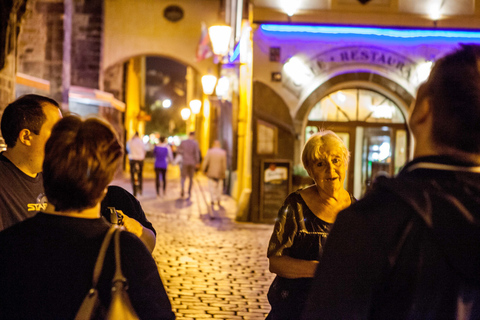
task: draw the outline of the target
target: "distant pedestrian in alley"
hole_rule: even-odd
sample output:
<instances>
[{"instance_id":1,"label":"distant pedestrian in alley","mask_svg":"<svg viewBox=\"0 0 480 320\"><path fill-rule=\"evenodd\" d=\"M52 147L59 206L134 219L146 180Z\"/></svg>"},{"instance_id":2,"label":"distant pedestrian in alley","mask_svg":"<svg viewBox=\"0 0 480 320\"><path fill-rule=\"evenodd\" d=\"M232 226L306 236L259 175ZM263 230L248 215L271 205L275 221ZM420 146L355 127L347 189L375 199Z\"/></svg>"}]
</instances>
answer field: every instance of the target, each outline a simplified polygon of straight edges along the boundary
<instances>
[{"instance_id":1,"label":"distant pedestrian in alley","mask_svg":"<svg viewBox=\"0 0 480 320\"><path fill-rule=\"evenodd\" d=\"M181 197L185 196L184 195L184 190L185 181L187 177L189 178L188 197L190 199L193 181L193 177L196 169L200 167L200 153L198 144L195 138L195 132L190 132L188 139L182 141L176 152L182 156L181 175Z\"/></svg>"},{"instance_id":2,"label":"distant pedestrian in alley","mask_svg":"<svg viewBox=\"0 0 480 320\"><path fill-rule=\"evenodd\" d=\"M133 137L127 144L127 150L129 158L132 187L134 196L136 196L135 179L135 170L138 170L139 190L140 195L142 194L143 182L143 165L146 153L146 149L144 144L142 140L139 135L136 131Z\"/></svg>"},{"instance_id":3,"label":"distant pedestrian in alley","mask_svg":"<svg viewBox=\"0 0 480 320\"><path fill-rule=\"evenodd\" d=\"M160 196L160 177L162 180L162 188L163 192L162 195L165 196L166 192L166 175L168 163L173 163L173 156L172 151L170 147L166 141L166 137L160 137L160 143L154 147L153 153L155 158L155 172L156 178L155 183L157 196Z\"/></svg>"},{"instance_id":4,"label":"distant pedestrian in alley","mask_svg":"<svg viewBox=\"0 0 480 320\"><path fill-rule=\"evenodd\" d=\"M208 181L209 190L211 197L211 203L212 207L216 202L220 207L221 203L220 201L223 190L223 182L225 178L226 166L226 151L221 148L220 140L215 140L211 148L208 150L202 165L202 171L205 173L209 180Z\"/></svg>"}]
</instances>

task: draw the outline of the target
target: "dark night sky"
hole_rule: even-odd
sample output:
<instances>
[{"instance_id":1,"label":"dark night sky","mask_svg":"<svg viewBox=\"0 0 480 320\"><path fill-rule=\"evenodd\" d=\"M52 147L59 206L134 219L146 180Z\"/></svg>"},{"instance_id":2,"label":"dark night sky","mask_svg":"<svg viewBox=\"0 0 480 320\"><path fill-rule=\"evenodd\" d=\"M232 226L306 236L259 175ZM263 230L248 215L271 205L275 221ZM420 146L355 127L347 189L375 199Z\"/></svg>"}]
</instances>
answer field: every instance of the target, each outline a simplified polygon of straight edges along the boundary
<instances>
[{"instance_id":1,"label":"dark night sky","mask_svg":"<svg viewBox=\"0 0 480 320\"><path fill-rule=\"evenodd\" d=\"M159 132L163 135L169 135L180 132L177 130L184 130L185 122L181 119L180 112L181 108L186 107L186 66L180 63L170 59L161 57L146 57L146 63L147 75L146 80L147 92L146 100L148 112L152 115L152 120L147 122L146 129L147 133L154 132ZM168 109L160 108L153 106L156 100L161 100L169 98L172 102L172 107ZM172 119L175 123L175 129L173 133L169 130Z\"/></svg>"},{"instance_id":2,"label":"dark night sky","mask_svg":"<svg viewBox=\"0 0 480 320\"><path fill-rule=\"evenodd\" d=\"M161 57L147 57L147 70L156 70L162 72L162 73L171 77L173 81L184 81L186 74L186 67L182 64L170 59Z\"/></svg>"}]
</instances>

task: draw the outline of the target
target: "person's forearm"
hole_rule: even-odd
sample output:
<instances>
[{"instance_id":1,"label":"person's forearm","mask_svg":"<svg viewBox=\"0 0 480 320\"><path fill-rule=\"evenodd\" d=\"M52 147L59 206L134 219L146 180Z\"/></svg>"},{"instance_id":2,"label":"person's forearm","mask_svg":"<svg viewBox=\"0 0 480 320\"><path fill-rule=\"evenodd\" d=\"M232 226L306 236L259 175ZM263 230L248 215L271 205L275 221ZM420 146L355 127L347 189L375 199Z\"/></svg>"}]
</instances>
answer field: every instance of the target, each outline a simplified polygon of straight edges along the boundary
<instances>
[{"instance_id":1,"label":"person's forearm","mask_svg":"<svg viewBox=\"0 0 480 320\"><path fill-rule=\"evenodd\" d=\"M287 256L275 256L269 258L269 268L270 272L274 273L282 277L287 278L293 279L298 278L307 278L314 277L315 273L318 263L318 261L313 261L298 259Z\"/></svg>"},{"instance_id":2,"label":"person's forearm","mask_svg":"<svg viewBox=\"0 0 480 320\"><path fill-rule=\"evenodd\" d=\"M155 233L151 230L145 227L140 223L136 220L129 217L124 213L120 210L119 210L123 215L123 225L127 231L131 232L137 236L145 245L150 252L153 252L155 245L156 240Z\"/></svg>"},{"instance_id":3,"label":"person's forearm","mask_svg":"<svg viewBox=\"0 0 480 320\"><path fill-rule=\"evenodd\" d=\"M154 252L153 251L155 247L156 239L155 235L152 230L142 226L143 228L140 238L150 252Z\"/></svg>"}]
</instances>

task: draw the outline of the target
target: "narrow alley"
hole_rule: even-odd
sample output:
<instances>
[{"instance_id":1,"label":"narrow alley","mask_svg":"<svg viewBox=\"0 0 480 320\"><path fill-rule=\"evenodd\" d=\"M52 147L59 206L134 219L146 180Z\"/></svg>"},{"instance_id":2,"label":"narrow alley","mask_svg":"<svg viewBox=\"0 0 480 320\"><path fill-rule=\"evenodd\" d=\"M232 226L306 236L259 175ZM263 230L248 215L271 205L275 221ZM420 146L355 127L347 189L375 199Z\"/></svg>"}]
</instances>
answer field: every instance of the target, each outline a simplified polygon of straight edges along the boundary
<instances>
[{"instance_id":1,"label":"narrow alley","mask_svg":"<svg viewBox=\"0 0 480 320\"><path fill-rule=\"evenodd\" d=\"M138 197L147 216L157 231L156 247L153 253L154 258L178 319L264 319L270 309L267 299L268 289L274 277L268 270L268 260L266 256L267 245L273 226L262 224L235 222L236 201L224 194L220 208L216 204L212 209L210 205L206 177L199 173L196 174L192 195L190 199L180 197L180 180L177 167L170 167L167 176L167 193L162 197L156 197L153 173L144 170L144 193ZM132 192L129 177L123 179L115 180L111 184L120 185Z\"/></svg>"}]
</instances>

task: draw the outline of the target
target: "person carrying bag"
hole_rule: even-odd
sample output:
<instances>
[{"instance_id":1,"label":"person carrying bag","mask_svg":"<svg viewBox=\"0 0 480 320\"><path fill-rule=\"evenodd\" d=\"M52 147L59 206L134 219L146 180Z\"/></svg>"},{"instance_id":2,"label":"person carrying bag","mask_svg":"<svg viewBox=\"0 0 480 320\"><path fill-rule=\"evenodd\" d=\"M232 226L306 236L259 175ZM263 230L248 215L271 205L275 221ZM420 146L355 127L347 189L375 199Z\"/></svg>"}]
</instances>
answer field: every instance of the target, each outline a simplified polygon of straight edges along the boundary
<instances>
[{"instance_id":1,"label":"person carrying bag","mask_svg":"<svg viewBox=\"0 0 480 320\"><path fill-rule=\"evenodd\" d=\"M131 303L127 292L128 284L127 280L124 276L121 269L120 244L120 227L116 225L112 225L105 237L101 246L99 254L95 265L92 283L92 287L83 301L81 306L74 320L95 319L100 303L97 286L100 275L102 270L106 252L111 241L112 235L114 238L115 264L115 273L112 282L112 292L111 302L106 315L105 319L126 320L135 320L139 318Z\"/></svg>"}]
</instances>

